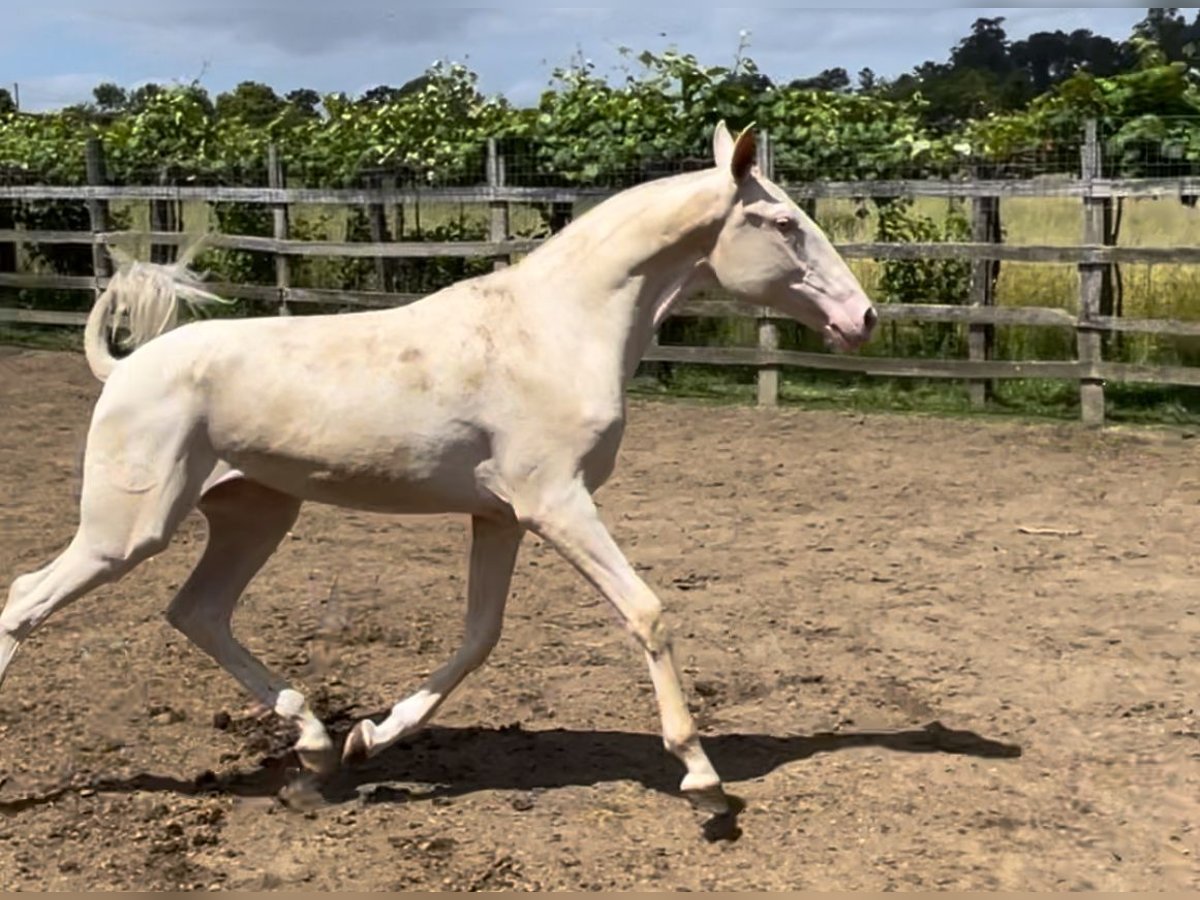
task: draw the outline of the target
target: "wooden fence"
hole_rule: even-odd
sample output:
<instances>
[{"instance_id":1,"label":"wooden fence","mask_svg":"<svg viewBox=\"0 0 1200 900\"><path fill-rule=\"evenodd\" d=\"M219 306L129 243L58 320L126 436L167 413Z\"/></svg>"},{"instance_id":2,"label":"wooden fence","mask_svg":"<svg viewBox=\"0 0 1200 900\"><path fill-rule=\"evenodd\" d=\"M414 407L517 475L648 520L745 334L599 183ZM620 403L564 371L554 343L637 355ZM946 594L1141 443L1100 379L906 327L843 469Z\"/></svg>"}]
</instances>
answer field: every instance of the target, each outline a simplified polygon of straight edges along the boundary
<instances>
[{"instance_id":1,"label":"wooden fence","mask_svg":"<svg viewBox=\"0 0 1200 900\"><path fill-rule=\"evenodd\" d=\"M839 244L845 257L884 260L968 260L973 264L970 295L964 304L883 304L879 309L881 320L956 323L968 328L968 356L962 359L889 358L778 350L777 315L728 300L692 300L676 313L685 317L751 317L759 323L757 347L703 347L652 345L645 358L650 361L757 367L759 404L777 403L780 367L788 366L872 375L966 380L976 405L986 402L988 384L995 379L1028 378L1067 379L1079 384L1082 420L1091 425L1104 423L1104 384L1111 381L1200 386L1200 367L1134 365L1103 360L1100 336L1104 331L1200 337L1200 322L1120 317L1101 313L1101 297L1107 268L1116 263L1200 264L1200 247L1132 248L1113 246L1105 224L1115 198L1200 196L1200 178L1116 179L1100 177L1100 150L1094 125L1089 124L1078 176L1060 180L937 180L822 182L788 186L794 198L932 197L969 199L972 211L972 242ZM96 141L88 144L87 186L0 186L0 202L62 200L87 202L90 231L44 231L0 227L0 246L26 243L91 245L94 273L77 276L0 272L0 287L101 291L111 271L106 246L137 237L158 246L182 244L190 239L177 231L112 232L107 206L111 200L150 202L152 230L166 219L153 210L169 201L264 203L273 209L273 236L214 235L211 246L273 254L277 281L272 285L213 283L212 291L233 298L278 302L281 313L293 304L334 303L357 307L390 307L415 301L419 295L382 291L365 292L292 287L288 262L295 257L422 258L438 257L491 258L498 267L535 248L539 241L511 239L508 209L515 203L567 204L604 197L612 191L590 188L530 188L505 185L503 160L490 144L485 185L467 188L412 188L314 189L285 187L280 160L271 153L267 187L112 186L104 183L101 149ZM362 242L302 241L289 238L289 205L383 206L411 202L485 203L490 211L490 240L451 242ZM1081 200L1081 245L1002 245L990 225L1002 197L1067 197ZM991 262L1073 263L1080 270L1078 316L1058 307L996 307ZM1009 325L1067 328L1076 334L1077 357L1068 361L1004 361L991 359L992 328ZM80 326L86 314L0 307L0 322ZM772 164L769 140L760 140L760 165L770 174Z\"/></svg>"}]
</instances>

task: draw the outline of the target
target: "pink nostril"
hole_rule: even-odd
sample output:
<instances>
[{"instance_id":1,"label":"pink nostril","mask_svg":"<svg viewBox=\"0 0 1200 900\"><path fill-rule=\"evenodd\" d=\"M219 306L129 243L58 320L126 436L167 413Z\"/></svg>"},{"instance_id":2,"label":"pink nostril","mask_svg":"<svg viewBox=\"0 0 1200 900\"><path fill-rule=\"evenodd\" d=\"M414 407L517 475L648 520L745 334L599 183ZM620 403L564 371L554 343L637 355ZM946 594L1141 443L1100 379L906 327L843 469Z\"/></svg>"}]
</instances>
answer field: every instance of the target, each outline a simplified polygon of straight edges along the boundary
<instances>
[{"instance_id":1,"label":"pink nostril","mask_svg":"<svg viewBox=\"0 0 1200 900\"><path fill-rule=\"evenodd\" d=\"M874 327L878 320L878 315L876 311L873 307L869 307L864 316L864 329L869 333Z\"/></svg>"}]
</instances>

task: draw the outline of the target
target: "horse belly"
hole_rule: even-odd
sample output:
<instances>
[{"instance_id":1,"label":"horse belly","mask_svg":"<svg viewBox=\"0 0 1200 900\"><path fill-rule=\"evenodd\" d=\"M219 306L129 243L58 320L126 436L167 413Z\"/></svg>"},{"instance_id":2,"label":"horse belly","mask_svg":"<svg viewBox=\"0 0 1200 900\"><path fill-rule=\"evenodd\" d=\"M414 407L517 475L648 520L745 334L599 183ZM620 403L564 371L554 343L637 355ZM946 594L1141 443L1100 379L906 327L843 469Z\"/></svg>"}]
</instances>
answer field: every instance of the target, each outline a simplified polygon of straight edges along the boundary
<instances>
[{"instance_id":1,"label":"horse belly","mask_svg":"<svg viewBox=\"0 0 1200 900\"><path fill-rule=\"evenodd\" d=\"M479 514L496 511L496 499L477 485L474 468L482 458L476 454L455 453L444 459L414 464L397 459L404 453L395 450L384 459L307 456L301 457L277 450L266 452L241 450L223 453L223 458L249 478L264 485L307 501L379 512L410 514L460 513Z\"/></svg>"},{"instance_id":2,"label":"horse belly","mask_svg":"<svg viewBox=\"0 0 1200 900\"><path fill-rule=\"evenodd\" d=\"M474 469L489 455L489 440L480 429L426 409L364 396L333 404L316 391L284 412L276 405L246 403L209 410L209 438L218 456L257 482L305 500L355 508L395 513L483 512L490 496L478 486Z\"/></svg>"}]
</instances>

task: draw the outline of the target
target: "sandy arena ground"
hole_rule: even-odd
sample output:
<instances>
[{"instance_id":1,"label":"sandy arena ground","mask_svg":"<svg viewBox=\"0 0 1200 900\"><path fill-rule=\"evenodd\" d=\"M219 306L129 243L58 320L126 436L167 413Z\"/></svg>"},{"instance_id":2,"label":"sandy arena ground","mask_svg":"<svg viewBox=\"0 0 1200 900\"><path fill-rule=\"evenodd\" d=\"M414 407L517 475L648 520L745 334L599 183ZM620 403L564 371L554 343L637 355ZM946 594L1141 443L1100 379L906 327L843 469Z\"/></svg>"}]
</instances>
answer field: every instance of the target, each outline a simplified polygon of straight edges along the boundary
<instances>
[{"instance_id":1,"label":"sandy arena ground","mask_svg":"<svg viewBox=\"0 0 1200 900\"><path fill-rule=\"evenodd\" d=\"M237 684L168 627L161 613L203 544L203 520L192 515L168 552L56 616L21 649L0 695L0 889L23 889L1041 889L1200 889L1200 441L1179 430L1092 431L1062 425L633 402L621 465L598 499L616 538L665 602L691 698L714 762L745 805L738 841L705 841L702 817L674 793L682 769L664 752L643 660L594 592L548 548L530 538L521 552L504 637L489 664L465 682L429 731L327 784L322 804L288 791L291 733L254 715ZM312 506L245 596L234 625L248 646L304 688L339 738L357 717L383 712L456 648L462 616L467 526L460 518L389 518ZM0 597L14 576L45 564L72 535L81 444L97 388L77 354L0 350Z\"/></svg>"}]
</instances>

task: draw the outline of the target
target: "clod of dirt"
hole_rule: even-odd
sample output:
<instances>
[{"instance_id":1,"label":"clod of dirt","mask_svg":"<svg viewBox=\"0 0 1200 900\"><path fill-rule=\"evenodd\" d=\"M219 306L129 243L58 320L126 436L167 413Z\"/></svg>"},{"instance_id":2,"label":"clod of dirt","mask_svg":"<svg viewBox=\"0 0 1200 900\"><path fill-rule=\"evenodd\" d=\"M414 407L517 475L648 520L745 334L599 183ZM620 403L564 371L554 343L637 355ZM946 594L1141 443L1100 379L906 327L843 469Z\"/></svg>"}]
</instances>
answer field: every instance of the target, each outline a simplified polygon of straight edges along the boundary
<instances>
[{"instance_id":1,"label":"clod of dirt","mask_svg":"<svg viewBox=\"0 0 1200 900\"><path fill-rule=\"evenodd\" d=\"M452 856L457 845L457 841L453 838L447 837L437 837L419 845L419 849L430 857L439 858L446 858Z\"/></svg>"},{"instance_id":2,"label":"clod of dirt","mask_svg":"<svg viewBox=\"0 0 1200 900\"><path fill-rule=\"evenodd\" d=\"M174 724L185 721L187 717L183 711L169 707L151 708L150 720L154 723L160 725L165 725Z\"/></svg>"},{"instance_id":3,"label":"clod of dirt","mask_svg":"<svg viewBox=\"0 0 1200 900\"><path fill-rule=\"evenodd\" d=\"M363 805L382 803L398 803L407 802L412 799L413 794L410 790L403 788L398 788L382 784L370 784L357 787L358 802Z\"/></svg>"},{"instance_id":4,"label":"clod of dirt","mask_svg":"<svg viewBox=\"0 0 1200 900\"><path fill-rule=\"evenodd\" d=\"M677 577L672 580L672 585L677 589L681 591L688 591L706 588L710 581L719 580L719 575L715 575L691 572L684 576Z\"/></svg>"},{"instance_id":5,"label":"clod of dirt","mask_svg":"<svg viewBox=\"0 0 1200 900\"><path fill-rule=\"evenodd\" d=\"M529 795L519 795L511 800L511 806L514 810L523 812L533 809L535 805L535 801L533 797Z\"/></svg>"},{"instance_id":6,"label":"clod of dirt","mask_svg":"<svg viewBox=\"0 0 1200 900\"><path fill-rule=\"evenodd\" d=\"M306 813L314 811L326 805L325 799L321 793L316 777L307 772L300 772L281 787L277 795L281 803L287 808L294 811Z\"/></svg>"}]
</instances>

